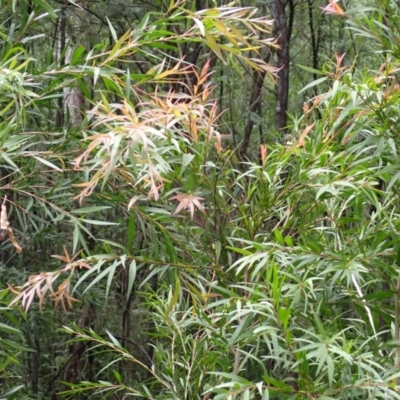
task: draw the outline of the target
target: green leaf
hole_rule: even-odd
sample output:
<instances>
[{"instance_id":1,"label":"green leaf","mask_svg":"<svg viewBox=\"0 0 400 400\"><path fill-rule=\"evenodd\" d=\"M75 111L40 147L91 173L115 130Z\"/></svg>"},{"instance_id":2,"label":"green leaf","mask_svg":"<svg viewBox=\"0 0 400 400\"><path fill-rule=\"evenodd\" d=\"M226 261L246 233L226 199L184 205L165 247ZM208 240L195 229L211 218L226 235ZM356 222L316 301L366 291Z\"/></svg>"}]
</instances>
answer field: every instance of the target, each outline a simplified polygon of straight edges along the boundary
<instances>
[{"instance_id":1,"label":"green leaf","mask_svg":"<svg viewBox=\"0 0 400 400\"><path fill-rule=\"evenodd\" d=\"M76 65L81 62L82 62L81 58L83 54L84 54L86 50L84 46L78 46L74 51L71 57L70 64L71 65Z\"/></svg>"},{"instance_id":2,"label":"green leaf","mask_svg":"<svg viewBox=\"0 0 400 400\"><path fill-rule=\"evenodd\" d=\"M122 384L122 379L120 373L117 371L114 370L112 371L116 380L119 384Z\"/></svg>"},{"instance_id":3,"label":"green leaf","mask_svg":"<svg viewBox=\"0 0 400 400\"><path fill-rule=\"evenodd\" d=\"M298 64L296 64L296 66L304 70L313 74L322 75L324 75L324 73L320 71L310 67Z\"/></svg>"},{"instance_id":4,"label":"green leaf","mask_svg":"<svg viewBox=\"0 0 400 400\"><path fill-rule=\"evenodd\" d=\"M107 283L106 288L106 298L108 298L108 295L110 290L117 266L121 266L121 261L120 259L116 259L112 264L101 272L98 276L93 279L83 292L84 293L85 293L96 284L100 281L106 276L108 275ZM87 271L85 275L84 274L85 279L90 275L89 272L93 273L94 272L99 268L95 269L94 269ZM102 265L103 263L102 261L98 266ZM78 284L78 282L76 286L77 288ZM81 278L80 282L83 279Z\"/></svg>"},{"instance_id":5,"label":"green leaf","mask_svg":"<svg viewBox=\"0 0 400 400\"><path fill-rule=\"evenodd\" d=\"M113 264L108 268L107 267L108 274L106 290L105 295L106 299L108 299L110 290L114 279L116 274L115 273L117 266L123 265L122 256L120 260L115 260Z\"/></svg>"},{"instance_id":6,"label":"green leaf","mask_svg":"<svg viewBox=\"0 0 400 400\"><path fill-rule=\"evenodd\" d=\"M292 391L292 387L287 384L283 382L266 375L263 376L265 382L269 385L276 388L282 389L287 392L291 392Z\"/></svg>"},{"instance_id":7,"label":"green leaf","mask_svg":"<svg viewBox=\"0 0 400 400\"><path fill-rule=\"evenodd\" d=\"M116 32L113 26L108 18L106 17L107 22L112 36L114 41L117 43L118 41L118 37Z\"/></svg>"},{"instance_id":8,"label":"green leaf","mask_svg":"<svg viewBox=\"0 0 400 400\"><path fill-rule=\"evenodd\" d=\"M269 390L267 389L265 389L263 393L262 398L261 400L267 400L271 399L269 397Z\"/></svg>"},{"instance_id":9,"label":"green leaf","mask_svg":"<svg viewBox=\"0 0 400 400\"><path fill-rule=\"evenodd\" d=\"M72 214L83 214L92 213L109 209L111 209L111 206L92 206L88 207L84 207L77 209L71 211Z\"/></svg>"},{"instance_id":10,"label":"green leaf","mask_svg":"<svg viewBox=\"0 0 400 400\"><path fill-rule=\"evenodd\" d=\"M180 282L178 278L176 278L175 281L175 288L172 296L167 308L165 312L165 317L168 317L173 308L177 303L179 298L180 292Z\"/></svg>"},{"instance_id":11,"label":"green leaf","mask_svg":"<svg viewBox=\"0 0 400 400\"><path fill-rule=\"evenodd\" d=\"M248 250L235 247L227 246L226 248L233 251L246 256L249 256L253 254L252 252Z\"/></svg>"},{"instance_id":12,"label":"green leaf","mask_svg":"<svg viewBox=\"0 0 400 400\"><path fill-rule=\"evenodd\" d=\"M274 231L274 235L277 241L280 245L285 245L285 243L283 237L281 233L278 229L275 229Z\"/></svg>"},{"instance_id":13,"label":"green leaf","mask_svg":"<svg viewBox=\"0 0 400 400\"><path fill-rule=\"evenodd\" d=\"M113 343L116 347L122 349L122 346L120 342L107 330L106 331L106 332L109 337Z\"/></svg>"},{"instance_id":14,"label":"green leaf","mask_svg":"<svg viewBox=\"0 0 400 400\"><path fill-rule=\"evenodd\" d=\"M50 17L54 20L58 19L57 18L57 15L51 5L46 2L47 1L41 0L34 0L34 4L38 6L42 9L47 12ZM36 14L40 14L39 10L36 9Z\"/></svg>"},{"instance_id":15,"label":"green leaf","mask_svg":"<svg viewBox=\"0 0 400 400\"><path fill-rule=\"evenodd\" d=\"M136 229L135 216L132 212L129 217L128 228L127 236L127 240L126 247L128 254L131 254L132 250L133 242L135 237Z\"/></svg>"},{"instance_id":16,"label":"green leaf","mask_svg":"<svg viewBox=\"0 0 400 400\"><path fill-rule=\"evenodd\" d=\"M242 334L246 334L246 330L254 317L254 314L251 313L242 318L242 319L239 324L236 328L228 342L230 345L234 345L242 340L243 340Z\"/></svg>"},{"instance_id":17,"label":"green leaf","mask_svg":"<svg viewBox=\"0 0 400 400\"><path fill-rule=\"evenodd\" d=\"M0 330L7 333L20 335L22 333L17 329L3 323L0 323Z\"/></svg>"},{"instance_id":18,"label":"green leaf","mask_svg":"<svg viewBox=\"0 0 400 400\"><path fill-rule=\"evenodd\" d=\"M307 85L301 90L299 91L299 95L300 94L309 89L322 83L328 79L327 77L323 77L316 80Z\"/></svg>"},{"instance_id":19,"label":"green leaf","mask_svg":"<svg viewBox=\"0 0 400 400\"><path fill-rule=\"evenodd\" d=\"M335 400L337 399L328 396L322 395L323 396L319 396L318 399L321 400Z\"/></svg>"},{"instance_id":20,"label":"green leaf","mask_svg":"<svg viewBox=\"0 0 400 400\"><path fill-rule=\"evenodd\" d=\"M73 253L76 253L77 248L80 238L80 232L78 224L76 224L74 225L73 236Z\"/></svg>"},{"instance_id":21,"label":"green leaf","mask_svg":"<svg viewBox=\"0 0 400 400\"><path fill-rule=\"evenodd\" d=\"M63 170L52 163L51 162L40 157L35 155L32 155L32 157L36 159L36 160L49 167L52 169L57 170L55 171L63 172Z\"/></svg>"},{"instance_id":22,"label":"green leaf","mask_svg":"<svg viewBox=\"0 0 400 400\"><path fill-rule=\"evenodd\" d=\"M134 260L132 260L129 267L128 278L128 283L127 292L126 297L127 295L127 301L130 299L131 295L132 292L134 288L136 275L137 271L136 261Z\"/></svg>"},{"instance_id":23,"label":"green leaf","mask_svg":"<svg viewBox=\"0 0 400 400\"><path fill-rule=\"evenodd\" d=\"M193 21L195 22L198 27L200 31L202 36L205 37L206 35L206 33L204 25L199 19L193 17Z\"/></svg>"},{"instance_id":24,"label":"green leaf","mask_svg":"<svg viewBox=\"0 0 400 400\"><path fill-rule=\"evenodd\" d=\"M0 398L5 399L9 399L11 395L19 391L26 386L22 385L19 385L17 386L11 387L11 388L5 391L0 394Z\"/></svg>"},{"instance_id":25,"label":"green leaf","mask_svg":"<svg viewBox=\"0 0 400 400\"><path fill-rule=\"evenodd\" d=\"M288 323L290 316L290 309L281 307L278 312L279 321L281 322L285 330L287 330Z\"/></svg>"},{"instance_id":26,"label":"green leaf","mask_svg":"<svg viewBox=\"0 0 400 400\"><path fill-rule=\"evenodd\" d=\"M213 51L220 59L225 65L225 61L219 46L212 35L207 31L205 31L205 42Z\"/></svg>"},{"instance_id":27,"label":"green leaf","mask_svg":"<svg viewBox=\"0 0 400 400\"><path fill-rule=\"evenodd\" d=\"M118 225L120 224L116 222L106 221L101 221L97 220L87 219L82 218L81 221L92 225L107 226L113 226Z\"/></svg>"}]
</instances>

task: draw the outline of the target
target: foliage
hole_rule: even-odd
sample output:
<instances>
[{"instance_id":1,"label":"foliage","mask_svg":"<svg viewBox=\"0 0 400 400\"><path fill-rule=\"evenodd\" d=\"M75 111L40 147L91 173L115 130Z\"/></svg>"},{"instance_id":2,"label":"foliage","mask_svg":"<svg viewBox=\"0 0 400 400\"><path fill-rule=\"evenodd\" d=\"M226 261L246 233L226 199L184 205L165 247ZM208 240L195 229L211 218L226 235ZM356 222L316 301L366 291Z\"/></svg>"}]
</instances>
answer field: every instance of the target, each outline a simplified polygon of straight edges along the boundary
<instances>
[{"instance_id":1,"label":"foliage","mask_svg":"<svg viewBox=\"0 0 400 400\"><path fill-rule=\"evenodd\" d=\"M228 399L342 399L400 398L399 373L400 353L399 212L398 208L399 176L397 123L399 111L397 12L389 0L347 10L333 0L323 6L324 13L345 23L359 49L368 38L368 63L339 54L319 70L307 65L297 67L316 79L304 86L302 93L315 93L303 105L302 113L292 117L288 140L260 144L257 156L244 159L221 123L224 103L215 90L219 68L235 68L238 75L249 69L275 80L276 68L266 62L265 45L275 52L277 43L270 39L272 22L250 7L225 6L200 9L190 2L172 2L161 11L142 13L140 23L124 31L113 14L104 19L107 33L92 47L78 24L87 9L84 3L55 10L47 3L36 0L25 4L21 14L13 1L3 10L11 25L1 31L0 126L2 199L2 280L11 286L2 292L1 374L9 378L2 397L20 396L21 352L25 351L29 371L42 371L48 383L40 386L37 374L31 377L26 395L35 398L71 398ZM59 52L49 48L34 60L29 50L41 40L40 23L60 27L68 20L72 29L59 32ZM56 338L68 339L68 348L40 342L39 336L63 326ZM25 322L8 308L18 304L33 317ZM40 353L46 353L46 368L41 364Z\"/></svg>"}]
</instances>

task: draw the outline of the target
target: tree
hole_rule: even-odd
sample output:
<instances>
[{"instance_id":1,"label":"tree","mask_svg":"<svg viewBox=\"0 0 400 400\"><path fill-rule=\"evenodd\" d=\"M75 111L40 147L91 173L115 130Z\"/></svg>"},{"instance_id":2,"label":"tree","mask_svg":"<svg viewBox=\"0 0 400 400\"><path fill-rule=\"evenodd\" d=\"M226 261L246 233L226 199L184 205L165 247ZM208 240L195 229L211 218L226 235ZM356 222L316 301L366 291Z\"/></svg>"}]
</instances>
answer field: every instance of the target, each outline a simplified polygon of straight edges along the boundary
<instances>
[{"instance_id":1,"label":"tree","mask_svg":"<svg viewBox=\"0 0 400 400\"><path fill-rule=\"evenodd\" d=\"M270 4L294 20L276 21L275 28L297 32L278 49L271 35L272 21L251 8L227 6L204 9L205 3L150 4L137 10L127 1L123 17L117 18L119 3L111 1L107 17L104 3L68 5L68 11L90 14L99 31L96 43L90 47L79 40L64 46L72 51L68 62L52 61L54 48L39 36L45 31L59 31L56 12L46 3L37 1L18 10L11 5L3 11L11 25L3 36L1 100L2 176L2 232L3 280L11 285L3 293L4 305L17 308L4 310L0 327L7 334L22 331L24 337L2 338L4 365L10 372L4 397L120 398L130 396L154 399L345 398L399 398L398 371L399 333L398 244L398 188L397 131L398 106L396 10L389 0L353 10L333 1L323 5L297 4L296 13L283 3ZM288 110L300 109L283 126L292 137L284 145L260 131L257 139L252 132L276 112L263 113L262 105L277 94L268 89L303 85L301 94L288 89ZM77 124L55 121L65 88L77 87L91 108ZM316 8L322 6L328 26L346 42L358 58L350 62L353 53L333 55L329 47L339 44L321 28L320 47L301 28L315 29ZM278 60L293 55L283 76L269 64L275 54ZM311 43L309 66L295 62L306 58L300 51L308 39ZM28 346L30 350L14 365L12 349L20 353ZM24 389L16 376L29 376ZM25 323L18 307L28 312ZM221 116L225 104L231 108ZM240 76L241 87L233 85ZM39 53L32 44L46 50ZM35 53L36 63L27 55ZM142 21L129 27L133 19Z\"/></svg>"}]
</instances>

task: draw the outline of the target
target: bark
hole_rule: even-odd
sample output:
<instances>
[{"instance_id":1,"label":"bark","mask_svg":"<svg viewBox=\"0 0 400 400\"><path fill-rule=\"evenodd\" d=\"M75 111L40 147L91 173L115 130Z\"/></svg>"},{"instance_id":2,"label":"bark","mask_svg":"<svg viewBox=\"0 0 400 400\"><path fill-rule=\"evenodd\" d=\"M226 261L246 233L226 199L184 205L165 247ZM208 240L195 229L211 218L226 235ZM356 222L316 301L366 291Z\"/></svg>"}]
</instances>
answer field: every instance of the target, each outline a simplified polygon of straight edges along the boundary
<instances>
[{"instance_id":1,"label":"bark","mask_svg":"<svg viewBox=\"0 0 400 400\"><path fill-rule=\"evenodd\" d=\"M89 380L93 379L94 376L93 371L93 365L94 361L92 353L87 351L88 343L82 342L74 342L69 345L69 350L70 356L64 368L65 368L64 374L63 381L70 383L77 383L82 378ZM88 305L84 305L81 310L81 317L77 324L80 328L85 329L92 328L96 320L96 311L95 306L90 302ZM86 352L87 358L85 358L85 352Z\"/></svg>"},{"instance_id":2,"label":"bark","mask_svg":"<svg viewBox=\"0 0 400 400\"><path fill-rule=\"evenodd\" d=\"M31 384L32 393L37 395L39 390L39 374L41 366L40 359L41 348L39 338L34 332L31 337L29 333L26 338L26 339L29 346L32 350L30 354L28 354L29 359L28 360L28 367Z\"/></svg>"},{"instance_id":3,"label":"bark","mask_svg":"<svg viewBox=\"0 0 400 400\"><path fill-rule=\"evenodd\" d=\"M71 127L75 127L79 126L82 122L83 118L84 100L82 93L79 88L71 86L72 87L65 87L63 91L63 99L65 113L68 119L69 124ZM73 50L69 47L66 53L66 63L68 64L71 60Z\"/></svg>"},{"instance_id":4,"label":"bark","mask_svg":"<svg viewBox=\"0 0 400 400\"><path fill-rule=\"evenodd\" d=\"M292 31L294 12L294 5L293 0L273 0L270 4L271 13L275 21L275 35L278 39L278 44L281 48L276 52L277 56L277 68L279 69L277 82L276 95L275 124L277 131L284 134L287 128L288 94L289 96L289 85L290 39ZM286 9L288 5L288 10Z\"/></svg>"},{"instance_id":5,"label":"bark","mask_svg":"<svg viewBox=\"0 0 400 400\"><path fill-rule=\"evenodd\" d=\"M242 160L246 158L248 148L250 141L251 134L254 126L254 120L252 117L252 113L254 113L258 110L260 110L260 106L262 99L262 90L266 73L265 71L261 72L254 69L253 76L253 80L254 84L250 101L249 112L249 116L246 124L243 141L240 150L240 157ZM263 61L268 63L272 52L268 49Z\"/></svg>"},{"instance_id":6,"label":"bark","mask_svg":"<svg viewBox=\"0 0 400 400\"><path fill-rule=\"evenodd\" d=\"M317 70L319 65L318 58L319 49L320 41L320 31L321 23L318 24L318 20L317 23L318 27L317 28L314 20L313 5L313 0L308 0L309 23L310 32L311 40L312 60L312 64L313 68ZM317 80L318 77L316 73L313 73L313 80Z\"/></svg>"},{"instance_id":7,"label":"bark","mask_svg":"<svg viewBox=\"0 0 400 400\"><path fill-rule=\"evenodd\" d=\"M66 42L66 20L65 9L62 9L55 29L56 30L55 37L57 41L57 48L55 52L55 57L58 61L61 66L65 63L65 59L62 55L64 51ZM64 114L63 99L61 95L57 102L58 108L56 114L55 126L58 128L62 127L64 123Z\"/></svg>"},{"instance_id":8,"label":"bark","mask_svg":"<svg viewBox=\"0 0 400 400\"><path fill-rule=\"evenodd\" d=\"M32 391L34 394L38 394L39 377L40 365L41 367L40 360L40 351L41 351L39 338L35 337L33 342L34 346L34 350L32 353L32 371L31 375L32 387Z\"/></svg>"},{"instance_id":9,"label":"bark","mask_svg":"<svg viewBox=\"0 0 400 400\"><path fill-rule=\"evenodd\" d=\"M84 102L84 97L80 89L75 86L64 87L64 108L70 127L78 127L82 122L83 118ZM71 12L69 19L69 31L74 33L77 37L82 32L81 21L83 21L85 11L77 7ZM65 63L68 65L71 61L74 50L73 45L75 42L74 38L71 34L69 35L67 30L67 38L66 42L70 44L67 49L65 56Z\"/></svg>"},{"instance_id":10,"label":"bark","mask_svg":"<svg viewBox=\"0 0 400 400\"><path fill-rule=\"evenodd\" d=\"M71 60L74 50L74 46L76 39L82 32L82 21L84 21L85 13L83 9L76 7L72 9L66 7L62 9L56 29L57 41L57 46L55 54L56 58L61 66L69 64ZM75 81L71 85L63 89L62 95L58 103L59 109L56 115L56 126L61 127L66 123L71 127L76 127L80 125L83 119L84 103L84 97L80 89L75 86Z\"/></svg>"}]
</instances>

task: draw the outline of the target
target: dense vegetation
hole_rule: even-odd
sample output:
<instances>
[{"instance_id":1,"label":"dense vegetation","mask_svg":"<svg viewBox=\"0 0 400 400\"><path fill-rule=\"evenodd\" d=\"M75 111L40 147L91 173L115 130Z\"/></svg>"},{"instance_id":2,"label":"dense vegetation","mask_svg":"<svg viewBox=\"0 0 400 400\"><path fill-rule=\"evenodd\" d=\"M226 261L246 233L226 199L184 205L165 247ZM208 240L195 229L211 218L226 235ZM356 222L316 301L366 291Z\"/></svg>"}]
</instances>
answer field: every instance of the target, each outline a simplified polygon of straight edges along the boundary
<instances>
[{"instance_id":1,"label":"dense vegetation","mask_svg":"<svg viewBox=\"0 0 400 400\"><path fill-rule=\"evenodd\" d=\"M124 399L128 398L189 400L224 399L400 399L400 191L399 132L400 98L400 57L399 6L392 0L359 0L352 2L308 0L247 1L235 4L209 1L53 0L12 0L1 3L0 48L0 238L1 258L0 359L1 399Z\"/></svg>"}]
</instances>

